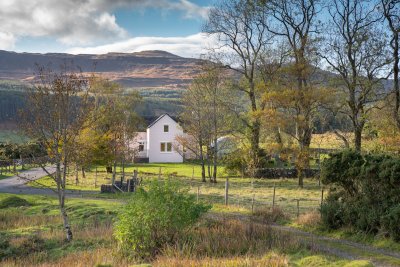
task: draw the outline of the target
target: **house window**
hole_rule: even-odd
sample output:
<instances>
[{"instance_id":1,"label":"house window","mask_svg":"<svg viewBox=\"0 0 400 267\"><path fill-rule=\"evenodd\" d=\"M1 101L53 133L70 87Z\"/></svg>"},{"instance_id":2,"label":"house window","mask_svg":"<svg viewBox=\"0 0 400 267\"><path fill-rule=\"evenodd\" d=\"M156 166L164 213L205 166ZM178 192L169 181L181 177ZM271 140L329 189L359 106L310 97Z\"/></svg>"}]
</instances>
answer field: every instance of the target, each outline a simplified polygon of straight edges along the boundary
<instances>
[{"instance_id":1,"label":"house window","mask_svg":"<svg viewBox=\"0 0 400 267\"><path fill-rule=\"evenodd\" d=\"M139 152L143 152L144 150L144 142L139 142L139 148L138 146Z\"/></svg>"},{"instance_id":2,"label":"house window","mask_svg":"<svg viewBox=\"0 0 400 267\"><path fill-rule=\"evenodd\" d=\"M160 145L160 151L163 152L172 152L172 143L170 142L162 142Z\"/></svg>"},{"instance_id":3,"label":"house window","mask_svg":"<svg viewBox=\"0 0 400 267\"><path fill-rule=\"evenodd\" d=\"M164 125L164 132L169 132L169 125Z\"/></svg>"}]
</instances>

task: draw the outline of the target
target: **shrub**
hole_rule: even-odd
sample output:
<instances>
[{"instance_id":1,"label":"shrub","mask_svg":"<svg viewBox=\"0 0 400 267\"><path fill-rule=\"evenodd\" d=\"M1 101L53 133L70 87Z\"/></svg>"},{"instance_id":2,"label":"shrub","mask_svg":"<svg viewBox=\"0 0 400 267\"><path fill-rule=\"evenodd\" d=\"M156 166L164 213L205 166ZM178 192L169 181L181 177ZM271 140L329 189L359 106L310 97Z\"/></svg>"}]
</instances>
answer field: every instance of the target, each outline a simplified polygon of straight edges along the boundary
<instances>
[{"instance_id":1,"label":"shrub","mask_svg":"<svg viewBox=\"0 0 400 267\"><path fill-rule=\"evenodd\" d=\"M330 193L328 198L325 203L321 206L321 214L323 223L330 228L336 229L342 226L349 226L366 233L371 233L376 234L384 227L394 239L399 239L400 226L400 208L397 207L400 202L400 159L397 157L379 154L366 154L364 155L354 151L348 150L342 152L331 155L329 159L324 161L321 173L322 182L330 187Z\"/></svg>"},{"instance_id":2,"label":"shrub","mask_svg":"<svg viewBox=\"0 0 400 267\"><path fill-rule=\"evenodd\" d=\"M400 204L393 207L389 210L387 215L382 218L382 222L383 226L388 232L392 238L396 241L400 241L400 229L399 225L400 219Z\"/></svg>"},{"instance_id":3,"label":"shrub","mask_svg":"<svg viewBox=\"0 0 400 267\"><path fill-rule=\"evenodd\" d=\"M21 255L28 255L34 253L40 252L44 250L45 250L45 242L43 239L36 235L32 235L22 241L18 247L18 253Z\"/></svg>"},{"instance_id":4,"label":"shrub","mask_svg":"<svg viewBox=\"0 0 400 267\"><path fill-rule=\"evenodd\" d=\"M178 234L186 230L196 222L203 213L211 207L196 203L194 196L190 195L177 184L170 182L155 182L150 184L148 190L139 189L133 196L129 203L122 208L118 215L118 219L115 225L115 230L114 235L119 242L121 251L130 253L136 258L144 259L154 257L166 243L173 243Z\"/></svg>"},{"instance_id":5,"label":"shrub","mask_svg":"<svg viewBox=\"0 0 400 267\"><path fill-rule=\"evenodd\" d=\"M342 204L338 201L336 199L330 198L324 202L322 203L320 211L321 211L321 219L324 225L325 225L332 229L337 229L344 225L343 224L343 218L344 214Z\"/></svg>"},{"instance_id":6,"label":"shrub","mask_svg":"<svg viewBox=\"0 0 400 267\"><path fill-rule=\"evenodd\" d=\"M31 203L24 199L16 196L10 196L0 201L0 209L8 208L13 207L31 206Z\"/></svg>"},{"instance_id":7,"label":"shrub","mask_svg":"<svg viewBox=\"0 0 400 267\"><path fill-rule=\"evenodd\" d=\"M10 244L9 240L5 235L1 234L0 235L0 260L2 260L9 257L13 256L15 252L13 247Z\"/></svg>"}]
</instances>

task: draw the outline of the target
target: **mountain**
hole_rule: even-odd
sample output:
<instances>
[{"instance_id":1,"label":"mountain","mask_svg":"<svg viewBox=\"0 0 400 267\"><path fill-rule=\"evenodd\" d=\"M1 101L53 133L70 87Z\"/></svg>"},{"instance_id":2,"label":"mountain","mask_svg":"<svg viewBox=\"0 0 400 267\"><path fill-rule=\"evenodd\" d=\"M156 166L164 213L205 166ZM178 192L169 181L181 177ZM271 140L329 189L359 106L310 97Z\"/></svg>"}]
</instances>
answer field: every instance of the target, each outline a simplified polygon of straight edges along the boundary
<instances>
[{"instance_id":1,"label":"mountain","mask_svg":"<svg viewBox=\"0 0 400 267\"><path fill-rule=\"evenodd\" d=\"M60 53L49 53L45 54L33 53L20 53L4 51L0 50L0 80L13 80L25 82L29 82L33 77L37 69L37 65L56 69L65 63L80 67L84 73L94 72L106 78L120 83L126 87L133 88L181 89L186 88L198 71L201 60L190 58L185 58L163 51L146 51L134 53L111 53L99 55L95 55L83 54L75 55Z\"/></svg>"}]
</instances>

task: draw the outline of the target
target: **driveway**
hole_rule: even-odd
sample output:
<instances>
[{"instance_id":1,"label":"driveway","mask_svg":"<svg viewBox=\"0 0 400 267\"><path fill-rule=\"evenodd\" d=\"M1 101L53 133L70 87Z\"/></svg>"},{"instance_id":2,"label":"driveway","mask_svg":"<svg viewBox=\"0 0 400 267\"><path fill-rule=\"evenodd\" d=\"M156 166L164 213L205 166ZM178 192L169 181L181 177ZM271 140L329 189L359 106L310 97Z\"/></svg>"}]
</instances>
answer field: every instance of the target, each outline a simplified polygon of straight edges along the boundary
<instances>
[{"instance_id":1,"label":"driveway","mask_svg":"<svg viewBox=\"0 0 400 267\"><path fill-rule=\"evenodd\" d=\"M41 178L47 176L47 173L43 169L39 167L40 168L35 168L19 173L18 175L7 178L0 180L0 193L21 194L47 195L57 195L52 189L48 188L36 188L28 186L27 184L29 181L33 181ZM92 194L95 192L88 191L70 190L66 190L66 195L80 196L84 193L85 194L91 193ZM50 173L55 172L55 167L47 167L47 169Z\"/></svg>"}]
</instances>

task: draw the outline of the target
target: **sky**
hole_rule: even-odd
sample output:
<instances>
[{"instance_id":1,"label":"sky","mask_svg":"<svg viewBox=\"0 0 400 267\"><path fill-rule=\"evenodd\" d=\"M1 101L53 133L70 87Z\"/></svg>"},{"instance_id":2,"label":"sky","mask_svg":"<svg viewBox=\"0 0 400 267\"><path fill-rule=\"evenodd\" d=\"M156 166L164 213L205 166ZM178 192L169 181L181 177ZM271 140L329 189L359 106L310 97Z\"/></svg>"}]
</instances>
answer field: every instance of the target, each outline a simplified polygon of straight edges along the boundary
<instances>
[{"instance_id":1,"label":"sky","mask_svg":"<svg viewBox=\"0 0 400 267\"><path fill-rule=\"evenodd\" d=\"M184 57L199 57L213 41L200 31L207 18L208 12L216 0L0 0L0 50L23 52L48 53L56 52L78 54L103 54L111 52L119 52L128 53L149 50L164 50Z\"/></svg>"}]
</instances>

